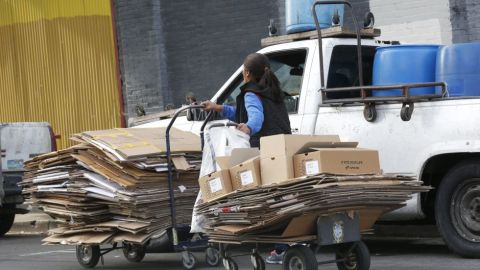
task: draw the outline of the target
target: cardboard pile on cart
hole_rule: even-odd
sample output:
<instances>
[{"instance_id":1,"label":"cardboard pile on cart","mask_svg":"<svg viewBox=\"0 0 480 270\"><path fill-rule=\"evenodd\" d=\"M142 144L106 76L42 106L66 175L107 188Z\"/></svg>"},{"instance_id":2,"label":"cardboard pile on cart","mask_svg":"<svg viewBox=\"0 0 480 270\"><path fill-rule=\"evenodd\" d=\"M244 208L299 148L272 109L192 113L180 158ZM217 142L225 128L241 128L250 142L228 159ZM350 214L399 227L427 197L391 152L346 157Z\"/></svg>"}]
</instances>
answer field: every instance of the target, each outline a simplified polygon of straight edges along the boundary
<instances>
[{"instance_id":1,"label":"cardboard pile on cart","mask_svg":"<svg viewBox=\"0 0 480 270\"><path fill-rule=\"evenodd\" d=\"M261 150L254 155L255 149L234 149L231 157L216 157L221 170L199 179L205 203L197 205L197 213L205 215L208 220L207 230L211 241L242 243L242 241L269 242L273 241L291 243L305 240L304 237L314 237L317 218L321 216L339 212L359 215L361 230L367 231L383 213L402 207L413 193L428 191L430 187L422 186L422 182L409 177L393 175L382 175L378 152L370 149L357 148L357 142L341 142L338 136L275 135L261 138ZM242 183L249 184L242 187Z\"/></svg>"},{"instance_id":2,"label":"cardboard pile on cart","mask_svg":"<svg viewBox=\"0 0 480 270\"><path fill-rule=\"evenodd\" d=\"M75 135L73 139L81 143L73 147L39 156L25 163L26 171L23 182L24 193L31 203L41 208L59 223L59 227L50 231L51 235L43 240L47 243L83 244L98 244L114 241L128 241L136 243L143 243L154 235L162 233L171 226L170 199L168 188L168 174L165 139L165 128L150 128L148 129L117 129L87 132ZM173 153L175 204L177 212L176 221L180 224L189 224L194 202L199 189L197 181L201 158L199 137L194 134L174 129L171 132L171 148Z\"/></svg>"},{"instance_id":3,"label":"cardboard pile on cart","mask_svg":"<svg viewBox=\"0 0 480 270\"><path fill-rule=\"evenodd\" d=\"M280 242L294 242L299 241L305 236L314 235L316 221L319 216L339 212L357 211L360 216L360 229L364 231L369 229L382 213L402 207L412 194L429 190L419 182L407 177L375 175L334 175L322 174L289 181L279 184L241 190L224 196L213 201L201 205L196 209L208 218L209 224L207 228L209 236L212 241L224 241L238 242L256 239L256 242L269 241L276 238Z\"/></svg>"}]
</instances>

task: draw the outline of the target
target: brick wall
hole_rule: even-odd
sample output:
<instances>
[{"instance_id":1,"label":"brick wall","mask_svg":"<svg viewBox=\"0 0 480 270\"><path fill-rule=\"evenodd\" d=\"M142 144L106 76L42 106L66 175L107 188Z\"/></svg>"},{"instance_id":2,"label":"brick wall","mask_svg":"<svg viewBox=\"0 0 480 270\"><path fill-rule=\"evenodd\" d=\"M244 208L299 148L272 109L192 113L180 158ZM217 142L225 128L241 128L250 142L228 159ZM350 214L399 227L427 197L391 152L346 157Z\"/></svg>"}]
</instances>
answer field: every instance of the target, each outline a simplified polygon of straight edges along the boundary
<instances>
[{"instance_id":1,"label":"brick wall","mask_svg":"<svg viewBox=\"0 0 480 270\"><path fill-rule=\"evenodd\" d=\"M206 0L202 1L182 0L169 1L151 0L115 0L118 39L125 105L127 117L135 116L135 106L140 105L149 113L161 111L168 104L173 104L177 107L184 103L185 92L194 92L199 100L210 98L240 65L246 55L260 49L260 39L267 36L269 19L274 18L281 35L285 33L285 0L270 0L266 1L250 0L237 1L233 0ZM382 28L383 40L398 40L409 43L441 43L445 44L480 40L480 4L475 0L351 0L360 24L363 24L363 16L369 9L376 15L376 27ZM352 25L349 13L345 18L345 24Z\"/></svg>"},{"instance_id":2,"label":"brick wall","mask_svg":"<svg viewBox=\"0 0 480 270\"><path fill-rule=\"evenodd\" d=\"M135 116L135 108L137 105L143 107L147 113L162 111L167 100L165 94L168 93L168 79L166 75L167 65L166 67L167 54L165 48L164 32L162 22L160 15L160 1L146 0L115 0L117 34L120 66L122 75L122 84L126 117L131 117Z\"/></svg>"},{"instance_id":3,"label":"brick wall","mask_svg":"<svg viewBox=\"0 0 480 270\"><path fill-rule=\"evenodd\" d=\"M206 99L212 96L232 73L241 65L245 56L260 49L260 39L268 35L269 18L274 18L278 22L283 22L283 5L277 4L284 1L269 1L247 0L242 1L224 0L192 1L188 0L162 1L161 15L164 21L166 40L166 46L168 54L169 97L177 107L183 102L185 93L191 91L195 93L199 99ZM284 30L284 25L278 27Z\"/></svg>"},{"instance_id":4,"label":"brick wall","mask_svg":"<svg viewBox=\"0 0 480 270\"><path fill-rule=\"evenodd\" d=\"M247 0L242 1L224 0L193 1L189 0L162 1L155 0L115 0L117 33L126 117L134 117L137 104L144 107L147 113L162 111L166 105L171 104L177 107L184 103L185 92L194 92L200 100L209 98L218 90L223 83L241 64L245 56L260 49L260 39L268 35L269 18L275 19L278 28L284 33L284 0L271 0L267 1Z\"/></svg>"}]
</instances>

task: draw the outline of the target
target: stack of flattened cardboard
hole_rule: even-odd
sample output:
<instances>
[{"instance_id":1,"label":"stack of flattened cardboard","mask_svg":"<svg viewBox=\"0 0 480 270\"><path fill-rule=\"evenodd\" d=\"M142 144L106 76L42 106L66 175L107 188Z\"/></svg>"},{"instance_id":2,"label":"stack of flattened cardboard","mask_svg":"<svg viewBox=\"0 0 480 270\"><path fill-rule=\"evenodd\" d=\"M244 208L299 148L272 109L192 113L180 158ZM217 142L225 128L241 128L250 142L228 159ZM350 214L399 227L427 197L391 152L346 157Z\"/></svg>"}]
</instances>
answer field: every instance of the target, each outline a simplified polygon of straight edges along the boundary
<instances>
[{"instance_id":1,"label":"stack of flattened cardboard","mask_svg":"<svg viewBox=\"0 0 480 270\"><path fill-rule=\"evenodd\" d=\"M423 186L421 182L408 177L391 175L341 175L321 174L317 175L294 179L277 184L242 190L225 195L216 200L198 205L197 210L208 218L209 222L207 229L211 241L239 243L252 241L265 242L290 243L309 239L316 234L315 229L316 220L320 216L340 212L348 212L355 211L359 213L361 231L368 230L381 214L403 206L414 193L428 191L429 187Z\"/></svg>"},{"instance_id":2,"label":"stack of flattened cardboard","mask_svg":"<svg viewBox=\"0 0 480 270\"><path fill-rule=\"evenodd\" d=\"M97 244L114 241L128 241L142 244L152 236L162 233L171 226L170 197L168 190L168 174L165 139L165 128L150 128L148 129L116 129L81 133L73 136L80 144L67 149L38 156L25 163L27 172L21 184L24 188L24 194L34 204L53 217L59 224L44 241L48 243L76 244L80 243ZM171 138L176 214L176 221L180 224L190 224L193 205L199 189L197 180L201 161L200 139L195 134L172 129Z\"/></svg>"}]
</instances>

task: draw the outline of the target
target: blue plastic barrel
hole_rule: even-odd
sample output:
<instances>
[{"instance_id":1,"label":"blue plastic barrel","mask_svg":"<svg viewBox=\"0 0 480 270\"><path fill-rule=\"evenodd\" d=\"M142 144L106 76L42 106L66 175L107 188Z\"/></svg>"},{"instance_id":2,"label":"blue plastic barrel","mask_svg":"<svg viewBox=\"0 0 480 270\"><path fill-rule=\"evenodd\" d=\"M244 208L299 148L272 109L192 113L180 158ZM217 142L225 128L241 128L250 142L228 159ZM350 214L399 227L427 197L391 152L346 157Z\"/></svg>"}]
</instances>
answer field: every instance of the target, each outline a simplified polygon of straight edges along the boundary
<instances>
[{"instance_id":1,"label":"blue plastic barrel","mask_svg":"<svg viewBox=\"0 0 480 270\"><path fill-rule=\"evenodd\" d=\"M286 0L286 29L288 34L302 32L306 31L315 30L315 23L312 14L311 9L313 4L316 0ZM321 5L316 7L317 14L319 22L321 28L327 28L332 26L332 17L337 9L340 17L340 25L344 24L343 23L344 13L344 4L338 5Z\"/></svg>"},{"instance_id":2,"label":"blue plastic barrel","mask_svg":"<svg viewBox=\"0 0 480 270\"><path fill-rule=\"evenodd\" d=\"M437 59L436 76L436 80L440 82L446 82L449 95L453 97L458 96L480 96L480 42L473 43L457 44L442 47L438 52ZM437 93L440 94L441 89L437 89Z\"/></svg>"},{"instance_id":3,"label":"blue plastic barrel","mask_svg":"<svg viewBox=\"0 0 480 270\"><path fill-rule=\"evenodd\" d=\"M401 84L411 83L435 82L436 58L439 45L397 45L395 46L379 47L376 51L374 59L372 85L378 85ZM421 88L410 88L410 95L422 95L435 93L435 87L425 87ZM372 96L402 96L401 88L392 90L378 91L372 91Z\"/></svg>"}]
</instances>

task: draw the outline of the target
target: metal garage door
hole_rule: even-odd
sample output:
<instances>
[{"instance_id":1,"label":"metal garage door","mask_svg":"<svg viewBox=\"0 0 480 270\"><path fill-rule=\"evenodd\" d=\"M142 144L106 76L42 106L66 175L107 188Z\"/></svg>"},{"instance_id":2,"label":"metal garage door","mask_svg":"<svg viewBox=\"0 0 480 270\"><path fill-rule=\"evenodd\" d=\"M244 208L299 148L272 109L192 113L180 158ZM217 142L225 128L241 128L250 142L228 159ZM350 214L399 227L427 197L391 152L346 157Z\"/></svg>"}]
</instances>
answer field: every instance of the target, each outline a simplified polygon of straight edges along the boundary
<instances>
[{"instance_id":1,"label":"metal garage door","mask_svg":"<svg viewBox=\"0 0 480 270\"><path fill-rule=\"evenodd\" d=\"M62 136L57 142L59 148L64 148L72 144L69 140L70 134L87 130L103 129L122 126L121 108L122 104L118 81L118 72L110 0L1 0L0 5L0 122L31 121L46 121L51 123L55 133Z\"/></svg>"}]
</instances>

